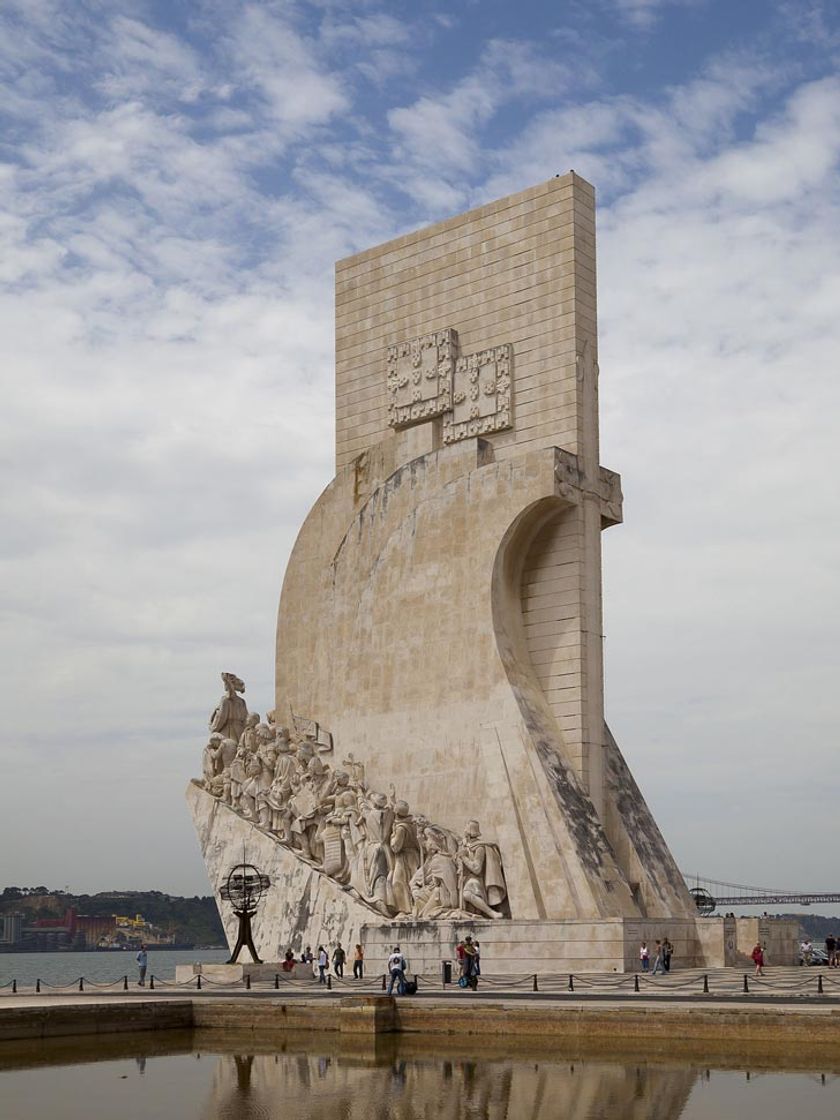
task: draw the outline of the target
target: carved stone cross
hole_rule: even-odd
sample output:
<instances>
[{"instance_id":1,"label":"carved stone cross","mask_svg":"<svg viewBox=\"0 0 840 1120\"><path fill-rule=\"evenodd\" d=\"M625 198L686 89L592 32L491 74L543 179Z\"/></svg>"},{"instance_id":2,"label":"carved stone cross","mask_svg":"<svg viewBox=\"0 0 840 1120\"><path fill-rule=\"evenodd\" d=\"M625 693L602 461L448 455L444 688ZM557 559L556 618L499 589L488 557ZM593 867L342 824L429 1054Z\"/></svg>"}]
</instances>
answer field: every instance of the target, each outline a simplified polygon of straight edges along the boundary
<instances>
[{"instance_id":1,"label":"carved stone cross","mask_svg":"<svg viewBox=\"0 0 840 1120\"><path fill-rule=\"evenodd\" d=\"M443 417L443 442L447 444L471 437L512 427L512 346L506 344L458 357L458 333L450 327L409 340L387 348L388 421L392 428L403 428L439 417Z\"/></svg>"}]
</instances>

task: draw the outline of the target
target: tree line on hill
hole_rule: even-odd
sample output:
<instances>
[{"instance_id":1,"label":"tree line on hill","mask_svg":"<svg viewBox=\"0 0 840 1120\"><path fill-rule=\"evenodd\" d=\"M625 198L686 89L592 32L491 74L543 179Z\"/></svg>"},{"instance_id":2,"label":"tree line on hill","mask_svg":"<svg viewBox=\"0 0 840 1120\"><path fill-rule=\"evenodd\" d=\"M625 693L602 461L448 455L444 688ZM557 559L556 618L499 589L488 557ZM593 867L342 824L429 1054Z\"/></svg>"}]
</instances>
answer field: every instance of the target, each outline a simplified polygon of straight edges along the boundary
<instances>
[{"instance_id":1,"label":"tree line on hill","mask_svg":"<svg viewBox=\"0 0 840 1120\"><path fill-rule=\"evenodd\" d=\"M157 891L112 891L93 894L73 894L62 891L51 891L42 886L34 887L8 886L0 892L0 914L22 912L32 921L41 918L61 918L71 906L81 915L101 917L142 914L147 922L173 936L178 944L212 946L224 946L226 942L215 899L211 896L180 897Z\"/></svg>"}]
</instances>

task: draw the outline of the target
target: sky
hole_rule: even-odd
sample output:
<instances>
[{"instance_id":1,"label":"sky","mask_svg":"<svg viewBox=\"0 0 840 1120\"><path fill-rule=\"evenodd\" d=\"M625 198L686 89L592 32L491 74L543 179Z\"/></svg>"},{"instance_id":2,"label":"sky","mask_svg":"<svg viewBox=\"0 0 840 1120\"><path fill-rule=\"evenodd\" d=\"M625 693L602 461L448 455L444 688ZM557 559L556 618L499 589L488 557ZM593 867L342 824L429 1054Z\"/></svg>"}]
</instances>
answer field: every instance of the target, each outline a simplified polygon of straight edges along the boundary
<instances>
[{"instance_id":1,"label":"sky","mask_svg":"<svg viewBox=\"0 0 840 1120\"><path fill-rule=\"evenodd\" d=\"M199 761L222 669L240 674L257 711L272 707L275 616L285 563L304 515L333 474L333 267L336 259L574 168L597 188L602 462L623 475L625 524L604 534L607 718L683 872L729 882L802 889L840 890L835 850L839 782L840 456L840 4L835 0L518 0L239 2L235 0L4 0L0 8L0 456L3 732L0 736L0 883L92 891L119 888L206 894L208 886L182 794Z\"/></svg>"}]
</instances>

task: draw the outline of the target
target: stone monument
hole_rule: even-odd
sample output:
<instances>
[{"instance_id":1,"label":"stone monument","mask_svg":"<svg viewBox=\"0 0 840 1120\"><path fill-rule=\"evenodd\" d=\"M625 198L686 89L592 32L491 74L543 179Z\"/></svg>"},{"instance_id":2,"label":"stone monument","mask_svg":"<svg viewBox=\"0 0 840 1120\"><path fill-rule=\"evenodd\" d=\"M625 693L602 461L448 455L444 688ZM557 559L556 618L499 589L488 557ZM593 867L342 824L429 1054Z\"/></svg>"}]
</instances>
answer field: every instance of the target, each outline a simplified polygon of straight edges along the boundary
<instances>
[{"instance_id":1,"label":"stone monument","mask_svg":"<svg viewBox=\"0 0 840 1120\"><path fill-rule=\"evenodd\" d=\"M398 939L416 971L436 969L460 935L480 935L487 972L632 968L640 939L669 936L682 963L712 963L693 900L604 719L601 532L622 521L621 479L599 461L594 189L573 172L339 262L336 269L336 473L300 530L285 576L278 614L275 707L265 723L247 712L238 677L224 673L225 694L213 714L201 781L187 793L214 889L243 854L271 875L256 944L264 959L279 960L288 947L362 943L377 960Z\"/></svg>"}]
</instances>

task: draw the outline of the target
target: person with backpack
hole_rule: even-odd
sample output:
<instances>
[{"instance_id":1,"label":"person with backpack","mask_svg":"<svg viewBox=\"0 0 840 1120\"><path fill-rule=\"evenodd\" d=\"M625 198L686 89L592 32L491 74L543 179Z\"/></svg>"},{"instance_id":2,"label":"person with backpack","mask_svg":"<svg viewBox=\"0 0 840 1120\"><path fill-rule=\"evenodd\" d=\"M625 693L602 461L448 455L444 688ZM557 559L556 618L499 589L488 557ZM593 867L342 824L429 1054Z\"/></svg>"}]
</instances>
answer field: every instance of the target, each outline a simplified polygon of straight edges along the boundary
<instances>
[{"instance_id":1,"label":"person with backpack","mask_svg":"<svg viewBox=\"0 0 840 1120\"><path fill-rule=\"evenodd\" d=\"M395 982L397 986L397 995L405 995L405 971L406 963L398 945L396 945L388 959L387 965L389 976L389 981L386 995L392 995Z\"/></svg>"}]
</instances>

